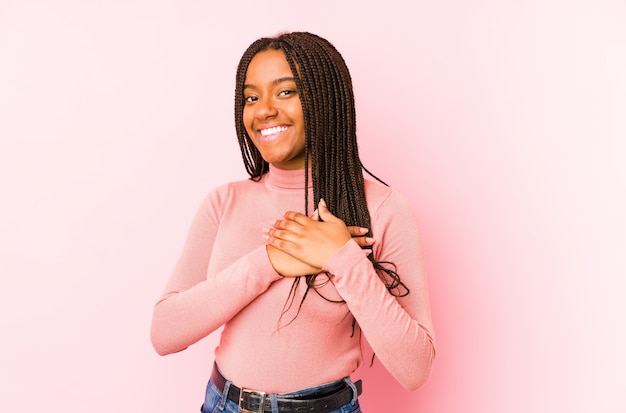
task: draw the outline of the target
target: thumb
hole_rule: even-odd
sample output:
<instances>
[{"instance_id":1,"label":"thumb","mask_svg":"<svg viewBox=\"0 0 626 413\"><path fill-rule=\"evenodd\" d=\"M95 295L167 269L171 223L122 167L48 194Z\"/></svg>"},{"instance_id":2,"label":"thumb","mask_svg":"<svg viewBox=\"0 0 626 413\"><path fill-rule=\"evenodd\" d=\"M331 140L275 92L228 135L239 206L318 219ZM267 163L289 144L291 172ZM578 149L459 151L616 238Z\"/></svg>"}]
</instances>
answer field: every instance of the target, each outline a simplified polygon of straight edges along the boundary
<instances>
[{"instance_id":1,"label":"thumb","mask_svg":"<svg viewBox=\"0 0 626 413\"><path fill-rule=\"evenodd\" d=\"M318 209L319 217L320 217L322 221L329 222L334 222L341 221L340 219L335 216L330 212L324 199L320 199L320 201L318 205Z\"/></svg>"}]
</instances>

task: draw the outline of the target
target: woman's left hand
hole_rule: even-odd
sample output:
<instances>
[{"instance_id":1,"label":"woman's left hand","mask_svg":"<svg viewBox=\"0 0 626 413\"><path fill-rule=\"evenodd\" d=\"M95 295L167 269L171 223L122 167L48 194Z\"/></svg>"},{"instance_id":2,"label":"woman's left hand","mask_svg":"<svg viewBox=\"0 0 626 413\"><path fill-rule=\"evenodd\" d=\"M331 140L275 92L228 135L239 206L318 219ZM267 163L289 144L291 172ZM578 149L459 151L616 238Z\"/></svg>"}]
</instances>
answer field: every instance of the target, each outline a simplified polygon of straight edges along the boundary
<instances>
[{"instance_id":1,"label":"woman's left hand","mask_svg":"<svg viewBox=\"0 0 626 413\"><path fill-rule=\"evenodd\" d=\"M276 220L270 228L264 229L264 235L268 244L314 267L322 268L326 262L330 258L352 238L352 234L343 221L332 214L328 209L324 200L320 200L318 207L318 213L322 221L317 220L300 213L292 211L285 213L283 219Z\"/></svg>"}]
</instances>

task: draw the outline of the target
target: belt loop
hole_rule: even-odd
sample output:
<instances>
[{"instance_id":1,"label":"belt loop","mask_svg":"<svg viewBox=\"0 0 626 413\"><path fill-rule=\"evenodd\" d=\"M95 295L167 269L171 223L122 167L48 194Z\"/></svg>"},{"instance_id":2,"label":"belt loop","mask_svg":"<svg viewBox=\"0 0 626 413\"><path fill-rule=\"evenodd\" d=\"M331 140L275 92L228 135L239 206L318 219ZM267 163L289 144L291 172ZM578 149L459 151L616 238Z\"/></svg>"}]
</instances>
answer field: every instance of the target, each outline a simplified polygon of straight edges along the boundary
<instances>
[{"instance_id":1,"label":"belt loop","mask_svg":"<svg viewBox=\"0 0 626 413\"><path fill-rule=\"evenodd\" d=\"M355 405L355 404L357 401L358 395L358 391L355 385L349 377L346 377L344 380L351 388L353 392L353 397L351 401L351 405Z\"/></svg>"},{"instance_id":2,"label":"belt loop","mask_svg":"<svg viewBox=\"0 0 626 413\"><path fill-rule=\"evenodd\" d=\"M272 413L279 413L277 398L277 394L273 393L269 395L271 405Z\"/></svg>"},{"instance_id":3,"label":"belt loop","mask_svg":"<svg viewBox=\"0 0 626 413\"><path fill-rule=\"evenodd\" d=\"M228 394L230 387L232 383L230 380L227 380L224 386L224 391L223 389L222 397L218 406L219 411L223 411L225 407L225 404L228 399Z\"/></svg>"}]
</instances>

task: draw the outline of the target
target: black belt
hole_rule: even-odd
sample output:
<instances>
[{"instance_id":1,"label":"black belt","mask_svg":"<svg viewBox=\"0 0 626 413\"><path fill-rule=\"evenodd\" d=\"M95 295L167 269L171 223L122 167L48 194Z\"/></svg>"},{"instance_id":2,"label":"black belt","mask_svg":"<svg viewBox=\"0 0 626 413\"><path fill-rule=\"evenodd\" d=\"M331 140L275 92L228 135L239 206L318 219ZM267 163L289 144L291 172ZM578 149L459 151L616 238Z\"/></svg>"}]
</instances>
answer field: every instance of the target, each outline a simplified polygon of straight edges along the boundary
<instances>
[{"instance_id":1,"label":"black belt","mask_svg":"<svg viewBox=\"0 0 626 413\"><path fill-rule=\"evenodd\" d=\"M277 395L277 402L279 413L290 413L313 412L321 413L333 411L348 403L355 397L352 389L344 380L331 387L322 389L313 393L298 397L285 395ZM269 395L263 392L244 388L239 388L231 383L228 392L228 399L238 404L240 412L249 413L257 413L272 412L272 409ZM223 393L227 379L223 377L215 364L211 376L211 380L219 391ZM355 384L359 396L362 392L362 384L360 379Z\"/></svg>"}]
</instances>

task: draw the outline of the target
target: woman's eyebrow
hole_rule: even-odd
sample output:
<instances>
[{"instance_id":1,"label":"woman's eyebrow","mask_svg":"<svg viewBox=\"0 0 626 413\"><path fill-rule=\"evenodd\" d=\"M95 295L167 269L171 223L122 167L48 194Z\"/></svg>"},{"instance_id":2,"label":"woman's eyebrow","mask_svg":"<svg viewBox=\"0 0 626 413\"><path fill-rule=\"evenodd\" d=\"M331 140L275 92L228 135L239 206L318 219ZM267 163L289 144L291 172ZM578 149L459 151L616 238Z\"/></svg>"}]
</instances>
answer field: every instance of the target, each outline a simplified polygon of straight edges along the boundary
<instances>
[{"instance_id":1,"label":"woman's eyebrow","mask_svg":"<svg viewBox=\"0 0 626 413\"><path fill-rule=\"evenodd\" d=\"M294 82L295 84L295 78L293 77L281 77L283 78L279 78L272 81L272 85L276 85L285 82ZM243 87L243 89L251 88L255 88L255 86L251 84L244 84Z\"/></svg>"},{"instance_id":2,"label":"woman's eyebrow","mask_svg":"<svg viewBox=\"0 0 626 413\"><path fill-rule=\"evenodd\" d=\"M273 81L272 84L275 85L281 83L290 81L291 82L295 82L295 78L293 77L282 77L284 78L280 78Z\"/></svg>"}]
</instances>

